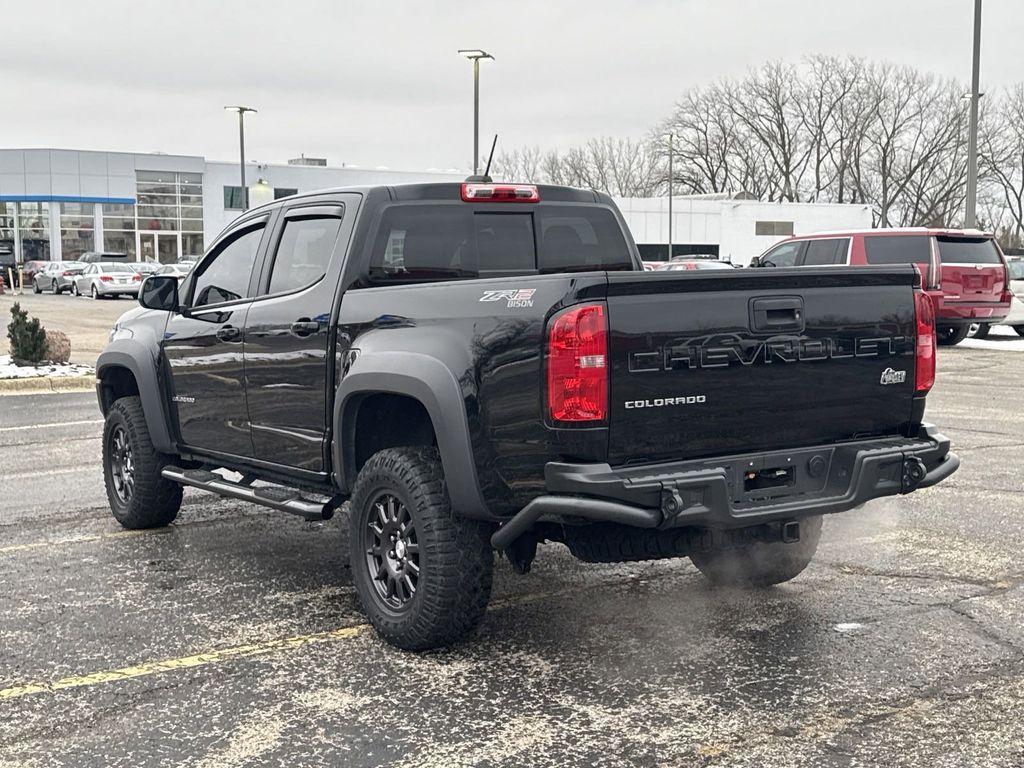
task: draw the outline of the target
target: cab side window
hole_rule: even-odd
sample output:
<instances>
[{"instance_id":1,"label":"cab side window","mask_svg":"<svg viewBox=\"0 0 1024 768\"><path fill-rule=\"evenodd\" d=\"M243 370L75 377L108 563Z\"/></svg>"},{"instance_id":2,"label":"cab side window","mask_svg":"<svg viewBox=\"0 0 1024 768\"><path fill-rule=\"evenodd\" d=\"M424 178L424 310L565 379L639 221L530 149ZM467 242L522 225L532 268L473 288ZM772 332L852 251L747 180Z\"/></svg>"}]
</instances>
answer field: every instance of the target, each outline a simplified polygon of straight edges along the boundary
<instances>
[{"instance_id":1,"label":"cab side window","mask_svg":"<svg viewBox=\"0 0 1024 768\"><path fill-rule=\"evenodd\" d=\"M203 261L197 269L194 285L192 307L199 307L233 301L247 296L252 271L265 226L262 222L253 226L241 229L219 245L215 253Z\"/></svg>"},{"instance_id":2,"label":"cab side window","mask_svg":"<svg viewBox=\"0 0 1024 768\"><path fill-rule=\"evenodd\" d=\"M342 221L340 207L336 213L327 215L313 213L288 216L285 220L273 262L268 293L273 294L294 291L310 286L319 281L326 273L334 250Z\"/></svg>"},{"instance_id":3,"label":"cab side window","mask_svg":"<svg viewBox=\"0 0 1024 768\"><path fill-rule=\"evenodd\" d=\"M801 251L806 244L803 242L787 242L771 250L762 257L760 261L763 266L776 267L785 267L794 266Z\"/></svg>"},{"instance_id":4,"label":"cab side window","mask_svg":"<svg viewBox=\"0 0 1024 768\"><path fill-rule=\"evenodd\" d=\"M850 242L848 238L830 238L832 239L815 240L809 241L801 263L806 266L817 265L832 265L845 263Z\"/></svg>"}]
</instances>

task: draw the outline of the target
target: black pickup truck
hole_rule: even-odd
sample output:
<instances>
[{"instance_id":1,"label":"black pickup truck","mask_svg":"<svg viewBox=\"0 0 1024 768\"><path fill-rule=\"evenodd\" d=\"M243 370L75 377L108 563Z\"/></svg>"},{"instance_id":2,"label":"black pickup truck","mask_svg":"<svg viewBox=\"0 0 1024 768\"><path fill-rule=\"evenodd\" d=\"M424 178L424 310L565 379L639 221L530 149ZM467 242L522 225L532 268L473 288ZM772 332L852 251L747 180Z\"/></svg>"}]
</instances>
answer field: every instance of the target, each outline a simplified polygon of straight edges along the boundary
<instances>
[{"instance_id":1,"label":"black pickup truck","mask_svg":"<svg viewBox=\"0 0 1024 768\"><path fill-rule=\"evenodd\" d=\"M539 541L561 542L582 561L607 562L688 556L713 583L765 585L791 580L807 566L818 544L822 515L935 484L959 467L948 440L921 421L936 367L933 311L913 266L645 273L619 211L605 194L551 186L451 183L343 189L293 197L249 211L227 229L181 283L173 275L147 278L137 307L119 320L97 365L98 402L106 418L103 443L104 479L114 517L129 529L166 525L176 518L185 485L322 520L350 501L350 562L357 594L373 626L389 641L408 650L440 646L460 639L480 621L490 594L494 551L504 553L517 571L528 571Z\"/></svg>"}]
</instances>

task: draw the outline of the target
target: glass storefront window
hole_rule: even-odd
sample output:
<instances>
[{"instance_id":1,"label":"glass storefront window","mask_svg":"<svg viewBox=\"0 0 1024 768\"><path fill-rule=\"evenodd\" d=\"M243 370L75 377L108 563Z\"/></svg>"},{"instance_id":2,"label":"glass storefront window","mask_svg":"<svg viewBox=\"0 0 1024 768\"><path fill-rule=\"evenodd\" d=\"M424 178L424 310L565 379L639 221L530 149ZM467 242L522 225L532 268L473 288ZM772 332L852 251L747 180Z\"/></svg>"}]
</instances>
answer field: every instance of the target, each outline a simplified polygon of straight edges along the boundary
<instances>
[{"instance_id":1,"label":"glass storefront window","mask_svg":"<svg viewBox=\"0 0 1024 768\"><path fill-rule=\"evenodd\" d=\"M103 209L104 241L103 250L110 252L127 253L132 260L136 259L135 216L135 206L128 204L104 204Z\"/></svg>"},{"instance_id":2,"label":"glass storefront window","mask_svg":"<svg viewBox=\"0 0 1024 768\"><path fill-rule=\"evenodd\" d=\"M164 261L175 261L177 256L202 252L203 211L202 174L196 173L140 170L136 172L136 206L135 211L140 247L140 258ZM181 243L181 253L172 253L178 246L179 239ZM158 238L144 233L161 232ZM199 233L198 235L183 234L178 238L176 233ZM175 237L167 237L162 233L173 233Z\"/></svg>"},{"instance_id":3,"label":"glass storefront window","mask_svg":"<svg viewBox=\"0 0 1024 768\"><path fill-rule=\"evenodd\" d=\"M62 202L60 206L61 251L63 260L74 260L87 251L95 250L94 225L95 205L91 203L84 203Z\"/></svg>"},{"instance_id":4,"label":"glass storefront window","mask_svg":"<svg viewBox=\"0 0 1024 768\"><path fill-rule=\"evenodd\" d=\"M17 204L18 214L19 237L21 241L21 252L23 261L40 260L50 260L49 202L22 202Z\"/></svg>"},{"instance_id":5,"label":"glass storefront window","mask_svg":"<svg viewBox=\"0 0 1024 768\"><path fill-rule=\"evenodd\" d=\"M196 256L202 256L204 252L203 234L197 234L183 233L181 237L182 243L182 255L187 256L195 255Z\"/></svg>"},{"instance_id":6,"label":"glass storefront window","mask_svg":"<svg viewBox=\"0 0 1024 768\"><path fill-rule=\"evenodd\" d=\"M15 229L14 225L15 219L15 203L11 202L0 202L0 252L6 252L8 249L12 255L14 252L14 247Z\"/></svg>"}]
</instances>

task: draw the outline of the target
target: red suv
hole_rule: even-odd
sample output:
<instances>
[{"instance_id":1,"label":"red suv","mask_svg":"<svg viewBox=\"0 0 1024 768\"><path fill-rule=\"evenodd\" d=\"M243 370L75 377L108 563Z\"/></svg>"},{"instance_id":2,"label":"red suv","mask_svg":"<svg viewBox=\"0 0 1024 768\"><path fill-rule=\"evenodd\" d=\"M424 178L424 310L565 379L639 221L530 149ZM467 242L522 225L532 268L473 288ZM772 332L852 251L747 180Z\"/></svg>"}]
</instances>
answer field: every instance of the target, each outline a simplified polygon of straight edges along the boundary
<instances>
[{"instance_id":1,"label":"red suv","mask_svg":"<svg viewBox=\"0 0 1024 768\"><path fill-rule=\"evenodd\" d=\"M775 245L752 262L751 267L791 266L866 265L913 263L920 269L925 290L932 298L935 307L939 343L950 345L963 341L973 323L998 323L1009 313L1012 297L1006 260L992 235L975 230L919 228L901 228L819 233L792 237Z\"/></svg>"}]
</instances>

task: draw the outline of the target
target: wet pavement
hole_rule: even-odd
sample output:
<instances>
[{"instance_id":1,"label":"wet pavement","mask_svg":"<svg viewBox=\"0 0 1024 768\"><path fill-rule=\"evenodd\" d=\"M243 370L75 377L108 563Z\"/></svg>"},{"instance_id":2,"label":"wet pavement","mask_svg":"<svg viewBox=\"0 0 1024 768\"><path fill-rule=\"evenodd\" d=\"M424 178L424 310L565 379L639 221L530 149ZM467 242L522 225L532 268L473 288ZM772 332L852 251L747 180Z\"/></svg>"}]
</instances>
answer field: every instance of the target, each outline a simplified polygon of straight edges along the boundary
<instances>
[{"instance_id":1,"label":"wet pavement","mask_svg":"<svg viewBox=\"0 0 1024 768\"><path fill-rule=\"evenodd\" d=\"M256 507L188 491L178 522L164 531L122 532L108 514L98 457L101 423L91 394L0 397L0 766L568 766L1019 766L1024 763L1024 414L1019 397L1024 355L1008 351L957 348L940 352L940 384L929 400L928 417L950 435L964 462L960 471L940 486L827 519L817 560L790 584L755 592L710 590L687 560L616 566L579 565L559 546L542 547L532 573L520 578L500 559L490 611L476 637L453 650L417 655L396 651L373 636L357 609L348 568L345 516L316 525Z\"/></svg>"}]
</instances>

